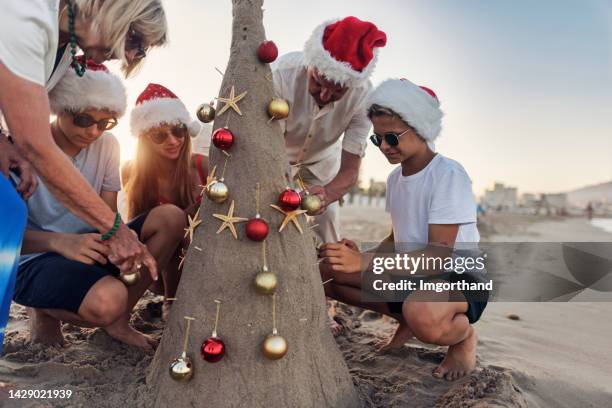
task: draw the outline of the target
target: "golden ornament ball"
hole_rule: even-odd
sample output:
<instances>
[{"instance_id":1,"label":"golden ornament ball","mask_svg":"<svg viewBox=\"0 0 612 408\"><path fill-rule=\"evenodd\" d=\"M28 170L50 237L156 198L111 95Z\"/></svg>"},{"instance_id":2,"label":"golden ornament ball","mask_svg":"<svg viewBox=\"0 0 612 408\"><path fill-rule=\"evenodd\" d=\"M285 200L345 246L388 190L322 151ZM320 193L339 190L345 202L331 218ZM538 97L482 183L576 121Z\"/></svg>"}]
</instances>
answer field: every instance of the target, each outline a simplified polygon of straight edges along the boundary
<instances>
[{"instance_id":1,"label":"golden ornament ball","mask_svg":"<svg viewBox=\"0 0 612 408\"><path fill-rule=\"evenodd\" d=\"M288 349L288 345L285 339L281 336L277 334L272 334L267 336L262 345L262 351L265 357L272 360L277 360L283 357L287 353Z\"/></svg>"},{"instance_id":2,"label":"golden ornament ball","mask_svg":"<svg viewBox=\"0 0 612 408\"><path fill-rule=\"evenodd\" d=\"M279 98L275 98L270 101L268 108L268 112L269 116L275 119L284 119L288 117L289 113L289 105L285 99Z\"/></svg>"},{"instance_id":3,"label":"golden ornament ball","mask_svg":"<svg viewBox=\"0 0 612 408\"><path fill-rule=\"evenodd\" d=\"M137 283L141 277L140 272L139 270L134 273L128 274L121 274L119 275L119 279L127 286L131 286Z\"/></svg>"},{"instance_id":4,"label":"golden ornament ball","mask_svg":"<svg viewBox=\"0 0 612 408\"><path fill-rule=\"evenodd\" d=\"M321 208L321 199L316 195L308 194L302 198L301 205L302 209L307 211L307 215L313 215L318 212Z\"/></svg>"},{"instance_id":5,"label":"golden ornament ball","mask_svg":"<svg viewBox=\"0 0 612 408\"><path fill-rule=\"evenodd\" d=\"M209 123L213 121L215 117L216 112L214 108L212 103L210 104L203 104L199 106L196 112L196 114L199 120L204 123Z\"/></svg>"},{"instance_id":6,"label":"golden ornament ball","mask_svg":"<svg viewBox=\"0 0 612 408\"><path fill-rule=\"evenodd\" d=\"M190 359L184 353L182 356L173 360L170 364L169 371L171 378L175 380L180 382L184 381L188 381L193 375L193 367Z\"/></svg>"},{"instance_id":7,"label":"golden ornament ball","mask_svg":"<svg viewBox=\"0 0 612 408\"><path fill-rule=\"evenodd\" d=\"M229 196L229 190L227 185L221 181L215 181L207 187L206 192L207 197L211 200L216 203L223 203Z\"/></svg>"},{"instance_id":8,"label":"golden ornament ball","mask_svg":"<svg viewBox=\"0 0 612 408\"><path fill-rule=\"evenodd\" d=\"M258 273L255 278L255 287L258 292L265 295L269 295L273 294L276 290L278 283L278 279L276 275L272 272L265 270Z\"/></svg>"}]
</instances>

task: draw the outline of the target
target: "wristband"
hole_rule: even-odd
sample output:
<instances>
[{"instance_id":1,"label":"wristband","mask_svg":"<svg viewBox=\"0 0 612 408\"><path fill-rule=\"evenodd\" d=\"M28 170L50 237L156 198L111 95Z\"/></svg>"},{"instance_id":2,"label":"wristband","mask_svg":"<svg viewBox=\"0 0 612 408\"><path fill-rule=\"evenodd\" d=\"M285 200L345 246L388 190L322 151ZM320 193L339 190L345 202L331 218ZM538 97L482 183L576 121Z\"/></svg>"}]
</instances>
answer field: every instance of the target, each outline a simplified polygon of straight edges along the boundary
<instances>
[{"instance_id":1,"label":"wristband","mask_svg":"<svg viewBox=\"0 0 612 408\"><path fill-rule=\"evenodd\" d=\"M113 237L119 228L121 224L122 221L120 213L117 212L116 215L115 219L114 224L110 230L104 234L102 235L101 239L102 241L106 241Z\"/></svg>"}]
</instances>

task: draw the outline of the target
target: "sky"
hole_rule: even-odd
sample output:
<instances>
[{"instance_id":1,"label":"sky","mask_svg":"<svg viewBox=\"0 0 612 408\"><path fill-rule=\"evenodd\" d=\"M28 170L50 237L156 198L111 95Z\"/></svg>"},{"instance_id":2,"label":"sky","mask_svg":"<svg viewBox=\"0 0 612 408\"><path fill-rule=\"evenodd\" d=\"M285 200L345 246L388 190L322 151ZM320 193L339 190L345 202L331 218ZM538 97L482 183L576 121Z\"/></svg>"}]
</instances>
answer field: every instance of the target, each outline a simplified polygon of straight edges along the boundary
<instances>
[{"instance_id":1,"label":"sky","mask_svg":"<svg viewBox=\"0 0 612 408\"><path fill-rule=\"evenodd\" d=\"M480 195L497 181L516 187L522 192L559 192L612 180L612 0L477 1L473 0L402 1L396 0L360 1L293 1L267 0L264 5L264 22L267 38L275 42L281 54L301 49L315 27L327 20L352 15L373 22L389 36L387 46L380 51L378 64L371 78L374 85L389 77L404 77L435 90L445 113L442 132L435 145L438 152L461 163L472 179L475 194ZM194 115L198 105L217 96L222 79L215 67L223 70L228 59L231 36L231 0L165 0L170 42L165 48L151 50L142 71L126 81L129 107L149 82L160 83L175 92ZM361 175L362 185L367 185L370 178L383 182L392 168L375 146L369 145L362 166ZM114 132L121 142L123 162L134 155L135 140L129 133L129 112Z\"/></svg>"}]
</instances>

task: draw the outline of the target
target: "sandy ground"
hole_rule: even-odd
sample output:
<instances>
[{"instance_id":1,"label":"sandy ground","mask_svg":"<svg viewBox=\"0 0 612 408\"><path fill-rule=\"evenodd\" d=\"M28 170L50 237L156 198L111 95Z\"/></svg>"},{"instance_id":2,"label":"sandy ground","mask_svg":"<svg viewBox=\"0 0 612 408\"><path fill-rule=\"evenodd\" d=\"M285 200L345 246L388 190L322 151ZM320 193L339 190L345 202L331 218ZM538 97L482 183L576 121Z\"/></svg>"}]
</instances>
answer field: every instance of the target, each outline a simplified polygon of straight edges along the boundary
<instances>
[{"instance_id":1,"label":"sandy ground","mask_svg":"<svg viewBox=\"0 0 612 408\"><path fill-rule=\"evenodd\" d=\"M395 322L374 313L340 305L339 319L347 329L336 340L346 359L358 389L368 407L552 407L609 407L612 400L612 325L612 303L490 303L482 319L476 325L479 335L477 370L467 378L451 383L434 379L430 373L442 359L444 349L412 341L399 350L382 355L375 352L376 344L393 334ZM24 308L13 304L5 344L5 355L0 361L0 406L76 406L99 407L135 406L151 357L111 339L101 330L79 328L64 324L64 332L71 345L67 348L32 345L27 342L27 318ZM484 241L612 241L612 235L589 225L586 220L502 215L486 216L480 226ZM342 209L343 236L365 242L373 242L385 236L389 229L389 219L382 209L367 207L346 207ZM133 320L137 328L156 337L161 336L162 331L160 298L149 296L138 304ZM69 401L49 400L16 401L7 399L8 390L23 389L71 389L74 395Z\"/></svg>"}]
</instances>

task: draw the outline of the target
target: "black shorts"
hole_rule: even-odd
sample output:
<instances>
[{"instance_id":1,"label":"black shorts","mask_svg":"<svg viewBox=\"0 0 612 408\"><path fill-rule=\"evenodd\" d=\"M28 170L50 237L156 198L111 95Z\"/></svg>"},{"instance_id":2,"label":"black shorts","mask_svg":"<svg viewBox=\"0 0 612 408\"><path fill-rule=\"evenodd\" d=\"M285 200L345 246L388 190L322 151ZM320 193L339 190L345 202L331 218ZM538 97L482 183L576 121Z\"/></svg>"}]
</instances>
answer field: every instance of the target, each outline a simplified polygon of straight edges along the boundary
<instances>
[{"instance_id":1,"label":"black shorts","mask_svg":"<svg viewBox=\"0 0 612 408\"><path fill-rule=\"evenodd\" d=\"M462 291L463 294L466 300L468 307L467 311L465 313L471 325L476 323L482 315L488 303L488 292L479 292L476 294L472 291ZM470 282L477 282L477 280L468 274L461 274L453 273L441 278L451 282L455 282L459 280L464 280ZM403 308L403 302L386 302L391 314L402 314Z\"/></svg>"},{"instance_id":2,"label":"black shorts","mask_svg":"<svg viewBox=\"0 0 612 408\"><path fill-rule=\"evenodd\" d=\"M68 259L56 253L49 252L32 259L19 266L17 274L13 300L17 303L28 307L50 309L62 309L77 313L80 306L87 293L96 282L106 276L119 276L119 269L109 261L106 265L99 264L89 265L81 262ZM135 231L139 237L148 213L144 213L136 217L127 224L129 228Z\"/></svg>"}]
</instances>

